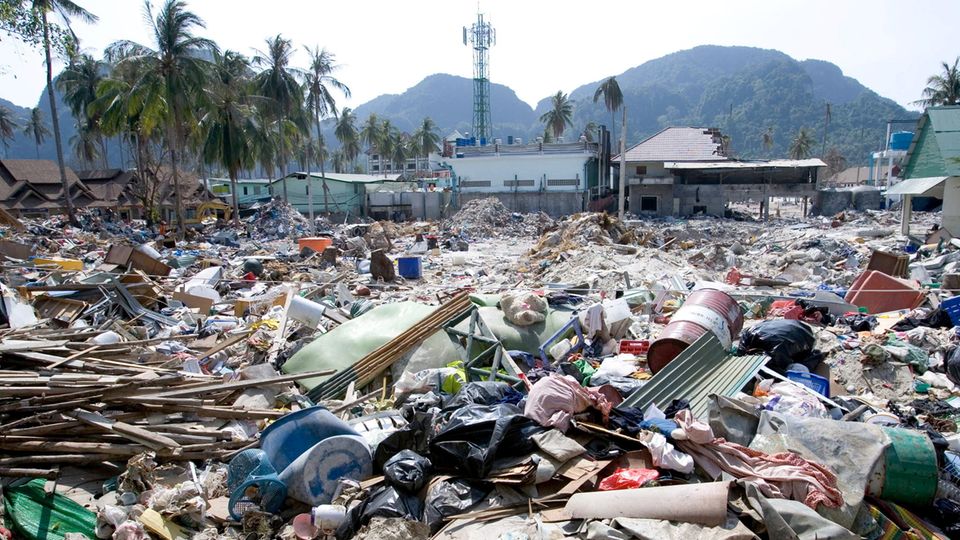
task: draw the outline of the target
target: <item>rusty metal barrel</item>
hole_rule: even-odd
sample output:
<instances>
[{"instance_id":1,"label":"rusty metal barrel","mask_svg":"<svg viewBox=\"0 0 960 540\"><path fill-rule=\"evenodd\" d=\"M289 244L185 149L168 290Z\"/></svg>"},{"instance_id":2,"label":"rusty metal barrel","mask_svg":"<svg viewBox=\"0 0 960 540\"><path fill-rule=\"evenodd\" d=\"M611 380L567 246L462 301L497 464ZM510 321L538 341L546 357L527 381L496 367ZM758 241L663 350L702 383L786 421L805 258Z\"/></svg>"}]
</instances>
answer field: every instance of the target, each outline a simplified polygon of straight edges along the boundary
<instances>
[{"instance_id":1,"label":"rusty metal barrel","mask_svg":"<svg viewBox=\"0 0 960 540\"><path fill-rule=\"evenodd\" d=\"M729 349L743 326L743 315L739 306L735 300L724 292L712 289L700 289L690 294L685 302L677 311L655 341L651 344L647 354L648 364L652 372L656 373L699 338L707 332L712 332L718 338L725 348Z\"/></svg>"}]
</instances>

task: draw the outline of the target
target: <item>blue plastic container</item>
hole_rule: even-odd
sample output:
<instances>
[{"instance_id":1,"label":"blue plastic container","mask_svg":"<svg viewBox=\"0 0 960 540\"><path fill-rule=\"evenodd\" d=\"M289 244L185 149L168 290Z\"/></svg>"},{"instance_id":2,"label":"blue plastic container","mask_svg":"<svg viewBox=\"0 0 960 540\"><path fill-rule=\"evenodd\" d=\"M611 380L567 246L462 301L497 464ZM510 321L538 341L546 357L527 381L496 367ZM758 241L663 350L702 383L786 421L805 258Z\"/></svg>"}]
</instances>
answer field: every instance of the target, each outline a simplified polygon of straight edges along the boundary
<instances>
[{"instance_id":1,"label":"blue plastic container","mask_svg":"<svg viewBox=\"0 0 960 540\"><path fill-rule=\"evenodd\" d=\"M398 268L398 272L400 276L406 279L420 279L422 276L422 262L421 257L416 256L414 257L401 257L397 259Z\"/></svg>"},{"instance_id":2,"label":"blue plastic container","mask_svg":"<svg viewBox=\"0 0 960 540\"><path fill-rule=\"evenodd\" d=\"M945 300L941 303L941 307L949 316L954 326L960 326L960 296L954 296Z\"/></svg>"},{"instance_id":3,"label":"blue plastic container","mask_svg":"<svg viewBox=\"0 0 960 540\"><path fill-rule=\"evenodd\" d=\"M829 397L829 381L823 377L812 373L796 371L791 370L786 373L788 378L793 381L803 385L817 392L826 397Z\"/></svg>"},{"instance_id":4,"label":"blue plastic container","mask_svg":"<svg viewBox=\"0 0 960 540\"><path fill-rule=\"evenodd\" d=\"M275 513L282 507L287 495L287 487L284 482L280 480L275 470L264 452L258 449L248 449L238 454L230 463L228 469L227 486L229 494L229 511L233 519L240 520L247 511L254 510Z\"/></svg>"},{"instance_id":5,"label":"blue plastic container","mask_svg":"<svg viewBox=\"0 0 960 540\"><path fill-rule=\"evenodd\" d=\"M889 144L891 150L903 151L908 150L914 135L914 133L909 131L899 131L891 134Z\"/></svg>"},{"instance_id":6,"label":"blue plastic container","mask_svg":"<svg viewBox=\"0 0 960 540\"><path fill-rule=\"evenodd\" d=\"M317 406L290 413L268 426L261 434L261 446L276 471L282 473L291 463L318 443L330 437L341 435L359 435L356 431L325 408Z\"/></svg>"}]
</instances>

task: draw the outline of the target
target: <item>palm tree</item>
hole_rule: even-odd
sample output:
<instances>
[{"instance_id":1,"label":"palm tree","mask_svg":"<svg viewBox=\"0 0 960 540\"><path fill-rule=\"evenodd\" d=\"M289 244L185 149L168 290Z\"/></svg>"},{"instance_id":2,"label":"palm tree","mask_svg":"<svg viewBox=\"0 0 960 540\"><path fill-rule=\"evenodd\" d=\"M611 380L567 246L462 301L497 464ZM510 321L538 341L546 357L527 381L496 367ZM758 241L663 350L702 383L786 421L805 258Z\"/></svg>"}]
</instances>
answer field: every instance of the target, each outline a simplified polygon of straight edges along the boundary
<instances>
[{"instance_id":1,"label":"palm tree","mask_svg":"<svg viewBox=\"0 0 960 540\"><path fill-rule=\"evenodd\" d=\"M39 15L43 30L43 41L45 57L46 77L46 88L51 111L51 117L57 157L58 165L68 218L71 223L76 223L72 199L67 179L57 110L53 84L51 44L51 26L48 15L51 11L58 14L66 24L69 30L69 23L71 18L77 18L87 22L95 22L98 18L71 0L31 0L32 11Z\"/></svg>"},{"instance_id":2,"label":"palm tree","mask_svg":"<svg viewBox=\"0 0 960 540\"><path fill-rule=\"evenodd\" d=\"M37 159L40 159L39 148L44 142L46 138L52 134L47 127L43 117L43 111L38 107L31 109L30 116L24 126L23 133L28 136L32 137L35 143L37 155Z\"/></svg>"},{"instance_id":3,"label":"palm tree","mask_svg":"<svg viewBox=\"0 0 960 540\"><path fill-rule=\"evenodd\" d=\"M87 54L83 54L73 58L61 74L57 77L56 84L63 94L63 98L77 122L77 127L82 127L84 134L78 138L84 140L86 145L92 142L100 145L100 153L106 160L106 149L100 129L100 119L95 107L91 106L97 98L97 88L104 78L104 63ZM91 152L87 151L83 153L89 156Z\"/></svg>"},{"instance_id":4,"label":"palm tree","mask_svg":"<svg viewBox=\"0 0 960 540\"><path fill-rule=\"evenodd\" d=\"M792 159L798 160L807 158L811 153L815 141L806 128L801 128L791 143L789 150L789 154Z\"/></svg>"},{"instance_id":5,"label":"palm tree","mask_svg":"<svg viewBox=\"0 0 960 540\"><path fill-rule=\"evenodd\" d=\"M611 114L611 133L615 133L615 113L623 105L623 94L615 77L611 76L604 80L596 89L593 98L593 103L597 103L602 94L605 107Z\"/></svg>"},{"instance_id":6,"label":"palm tree","mask_svg":"<svg viewBox=\"0 0 960 540\"><path fill-rule=\"evenodd\" d=\"M395 171L399 174L404 174L406 161L413 153L411 149L411 141L409 136L405 133L395 130L390 134L392 150L391 158L395 165Z\"/></svg>"},{"instance_id":7,"label":"palm tree","mask_svg":"<svg viewBox=\"0 0 960 540\"><path fill-rule=\"evenodd\" d=\"M417 151L415 154L415 158L422 156L428 160L430 152L435 151L440 143L441 139L437 132L437 124L429 117L425 117L413 134L413 146ZM415 166L419 171L419 162Z\"/></svg>"},{"instance_id":8,"label":"palm tree","mask_svg":"<svg viewBox=\"0 0 960 540\"><path fill-rule=\"evenodd\" d=\"M209 107L200 122L204 129L205 135L202 148L204 157L208 162L224 166L231 181L233 216L234 225L239 225L239 212L237 178L241 169L252 167L254 162L253 133L256 130L251 102L254 98L248 95L250 72L248 60L241 54L233 51L226 51L222 54L214 53L213 81L207 90Z\"/></svg>"},{"instance_id":9,"label":"palm tree","mask_svg":"<svg viewBox=\"0 0 960 540\"><path fill-rule=\"evenodd\" d=\"M952 66L945 62L940 63L943 69L943 73L930 76L927 82L927 86L922 93L924 98L913 103L927 107L942 105L955 105L960 104L960 57L958 57Z\"/></svg>"},{"instance_id":10,"label":"palm tree","mask_svg":"<svg viewBox=\"0 0 960 540\"><path fill-rule=\"evenodd\" d=\"M774 144L773 127L768 127L766 131L762 135L762 145L765 151L769 152L773 148Z\"/></svg>"},{"instance_id":11,"label":"palm tree","mask_svg":"<svg viewBox=\"0 0 960 540\"><path fill-rule=\"evenodd\" d=\"M539 120L545 124L546 128L552 131L554 138L558 138L562 136L564 131L567 126L572 126L572 115L573 107L569 100L568 96L559 90L551 99L551 109L542 115Z\"/></svg>"},{"instance_id":12,"label":"palm tree","mask_svg":"<svg viewBox=\"0 0 960 540\"><path fill-rule=\"evenodd\" d=\"M76 133L72 136L68 142L73 146L73 154L78 159L87 167L93 167L93 163L101 158L99 143L100 138L96 129L92 128L88 121L78 120L75 126Z\"/></svg>"},{"instance_id":13,"label":"palm tree","mask_svg":"<svg viewBox=\"0 0 960 540\"><path fill-rule=\"evenodd\" d=\"M343 147L332 152L330 157L335 173L343 173L347 171L350 161L347 157Z\"/></svg>"},{"instance_id":14,"label":"palm tree","mask_svg":"<svg viewBox=\"0 0 960 540\"><path fill-rule=\"evenodd\" d=\"M17 121L12 112L6 107L0 106L0 142L4 147L4 153L6 158L9 148L9 144L15 137L15 131L19 126Z\"/></svg>"},{"instance_id":15,"label":"palm tree","mask_svg":"<svg viewBox=\"0 0 960 540\"><path fill-rule=\"evenodd\" d=\"M286 146L283 130L288 129L285 125L289 120L294 108L299 107L303 100L303 92L297 80L297 71L289 66L293 50L292 42L279 34L266 40L267 52L258 51L253 62L264 69L253 79L258 94L273 100L274 115L280 122L277 127L279 136L278 163L282 177L282 191L284 201L288 201L286 173Z\"/></svg>"},{"instance_id":16,"label":"palm tree","mask_svg":"<svg viewBox=\"0 0 960 540\"><path fill-rule=\"evenodd\" d=\"M384 119L381 123L378 130L376 147L380 154L382 163L384 161L390 164L394 163L393 158L395 151L395 147L399 139L399 132L391 123L389 119ZM383 167L384 176L386 176L386 167Z\"/></svg>"},{"instance_id":17,"label":"palm tree","mask_svg":"<svg viewBox=\"0 0 960 540\"><path fill-rule=\"evenodd\" d=\"M347 107L339 112L334 130L334 134L340 143L344 156L348 162L353 163L361 151L360 144L360 135L356 127L356 117L351 108Z\"/></svg>"},{"instance_id":18,"label":"palm tree","mask_svg":"<svg viewBox=\"0 0 960 540\"><path fill-rule=\"evenodd\" d=\"M129 51L109 48L104 62L111 66L109 73L97 86L96 99L87 105L88 113L99 118L101 132L105 137L117 136L128 141L138 174L139 188L136 193L142 204L146 215L152 218L158 217L156 207L157 200L156 195L160 186L153 172L148 170L148 163L152 163L150 138L165 122L165 102L157 99L144 99L143 93L137 94L131 92L140 77L139 69L143 66L132 62L124 62L125 54L133 54Z\"/></svg>"},{"instance_id":19,"label":"palm tree","mask_svg":"<svg viewBox=\"0 0 960 540\"><path fill-rule=\"evenodd\" d=\"M587 142L590 143L594 143L594 135L598 128L597 123L593 121L589 121L585 126L581 134L585 137Z\"/></svg>"},{"instance_id":20,"label":"palm tree","mask_svg":"<svg viewBox=\"0 0 960 540\"><path fill-rule=\"evenodd\" d=\"M359 131L359 139L370 151L377 152L380 139L380 122L378 117L373 113L371 113Z\"/></svg>"},{"instance_id":21,"label":"palm tree","mask_svg":"<svg viewBox=\"0 0 960 540\"><path fill-rule=\"evenodd\" d=\"M130 64L137 77L130 88L131 98L138 107L152 112L151 117L140 119L151 122L161 115L165 124L172 172L177 228L181 235L184 231L182 193L179 179L178 156L183 129L188 116L192 115L206 82L209 62L203 60L202 55L218 49L213 41L194 35L194 29L206 27L201 18L186 9L184 0L167 0L155 16L148 2L144 4L145 18L149 21L153 48L130 41L118 41L108 47L108 54L122 59L118 65L122 69L127 68L122 64Z\"/></svg>"},{"instance_id":22,"label":"palm tree","mask_svg":"<svg viewBox=\"0 0 960 540\"><path fill-rule=\"evenodd\" d=\"M308 109L313 113L319 150L322 187L324 194L324 211L329 214L328 199L328 188L326 183L324 163L325 143L321 130L321 121L325 116L337 114L336 104L331 89L335 88L344 94L346 98L350 97L351 93L348 87L333 76L333 72L337 70L339 66L335 63L335 55L318 46L313 49L305 47L310 59L310 64L305 77L305 88L308 104ZM310 217L311 223L315 223L313 213L313 191L308 188L310 194L309 201ZM308 182L312 185L312 178L308 171Z\"/></svg>"}]
</instances>

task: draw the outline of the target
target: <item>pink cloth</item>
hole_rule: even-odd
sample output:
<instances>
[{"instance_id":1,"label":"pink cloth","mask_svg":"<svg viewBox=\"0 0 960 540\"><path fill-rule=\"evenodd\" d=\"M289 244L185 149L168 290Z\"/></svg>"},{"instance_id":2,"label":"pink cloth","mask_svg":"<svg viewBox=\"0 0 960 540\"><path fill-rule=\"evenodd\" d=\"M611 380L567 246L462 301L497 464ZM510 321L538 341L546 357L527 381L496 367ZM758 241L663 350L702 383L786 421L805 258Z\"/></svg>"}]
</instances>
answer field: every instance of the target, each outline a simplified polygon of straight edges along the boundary
<instances>
[{"instance_id":1,"label":"pink cloth","mask_svg":"<svg viewBox=\"0 0 960 540\"><path fill-rule=\"evenodd\" d=\"M594 389L582 387L573 377L552 374L547 377L538 380L529 391L524 411L524 416L535 420L545 427L555 427L565 432L569 427L572 416L593 407L602 412L605 423L613 405L602 393Z\"/></svg>"},{"instance_id":2,"label":"pink cloth","mask_svg":"<svg viewBox=\"0 0 960 540\"><path fill-rule=\"evenodd\" d=\"M807 460L792 452L783 452L771 455L715 437L709 426L695 419L688 409L677 413L675 420L688 437L687 441L676 441L678 447L693 457L694 461L715 479L724 471L738 478L755 483L763 494L769 497L784 498L800 501L815 510L819 503L832 508L842 506L843 498L837 486L837 477L832 471L821 465Z\"/></svg>"}]
</instances>

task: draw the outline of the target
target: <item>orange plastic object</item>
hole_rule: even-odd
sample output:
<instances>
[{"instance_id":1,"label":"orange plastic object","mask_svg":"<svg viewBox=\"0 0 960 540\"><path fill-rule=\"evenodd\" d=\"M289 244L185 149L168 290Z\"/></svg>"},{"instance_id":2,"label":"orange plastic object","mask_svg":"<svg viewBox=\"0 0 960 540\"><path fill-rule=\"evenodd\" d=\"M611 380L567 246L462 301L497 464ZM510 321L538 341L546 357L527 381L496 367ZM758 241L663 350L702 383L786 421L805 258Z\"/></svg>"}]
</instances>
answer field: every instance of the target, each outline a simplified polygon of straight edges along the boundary
<instances>
[{"instance_id":1,"label":"orange plastic object","mask_svg":"<svg viewBox=\"0 0 960 540\"><path fill-rule=\"evenodd\" d=\"M869 313L880 313L905 309L914 309L922 303L924 296L919 289L919 282L895 278L878 271L866 270L854 281L844 299L848 302L857 306L866 308Z\"/></svg>"},{"instance_id":2,"label":"orange plastic object","mask_svg":"<svg viewBox=\"0 0 960 540\"><path fill-rule=\"evenodd\" d=\"M327 237L305 237L298 240L298 246L301 251L304 247L308 247L319 253L324 251L328 247L332 246L332 239Z\"/></svg>"}]
</instances>

